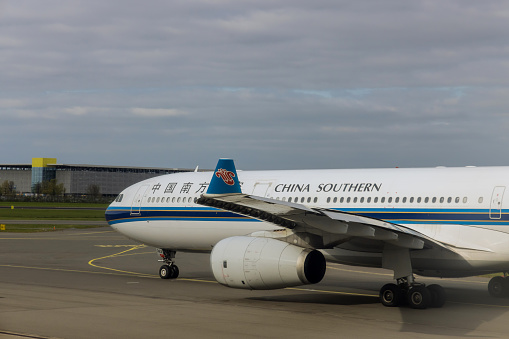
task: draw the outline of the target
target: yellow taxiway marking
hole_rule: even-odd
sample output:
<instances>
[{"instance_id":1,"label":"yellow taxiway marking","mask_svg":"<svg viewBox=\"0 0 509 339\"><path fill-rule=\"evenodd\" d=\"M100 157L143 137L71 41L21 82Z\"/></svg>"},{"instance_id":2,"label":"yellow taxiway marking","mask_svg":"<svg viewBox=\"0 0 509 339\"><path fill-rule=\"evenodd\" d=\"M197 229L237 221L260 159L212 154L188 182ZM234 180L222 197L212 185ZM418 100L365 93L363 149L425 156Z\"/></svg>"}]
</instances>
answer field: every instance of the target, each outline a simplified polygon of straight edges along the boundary
<instances>
[{"instance_id":1,"label":"yellow taxiway marking","mask_svg":"<svg viewBox=\"0 0 509 339\"><path fill-rule=\"evenodd\" d=\"M114 233L117 231L99 231L97 232L89 232L73 234L68 234L68 236L75 235L86 235L93 234L110 233Z\"/></svg>"},{"instance_id":2,"label":"yellow taxiway marking","mask_svg":"<svg viewBox=\"0 0 509 339\"><path fill-rule=\"evenodd\" d=\"M29 269L45 270L54 271L72 272L79 273L90 273L95 274L112 275L133 276L133 275L138 276L152 278L159 278L158 276L146 274L132 272L129 274L122 274L107 272L102 272L82 270L66 269L54 268L40 267L36 267L17 265L4 264L0 264L0 267L20 268Z\"/></svg>"},{"instance_id":3,"label":"yellow taxiway marking","mask_svg":"<svg viewBox=\"0 0 509 339\"><path fill-rule=\"evenodd\" d=\"M94 245L96 247L109 248L113 248L130 247L136 247L141 245Z\"/></svg>"},{"instance_id":4,"label":"yellow taxiway marking","mask_svg":"<svg viewBox=\"0 0 509 339\"><path fill-rule=\"evenodd\" d=\"M139 276L143 276L146 274L141 274L139 273L121 270L106 267L94 264L94 260L95 261L103 259L112 258L123 254L127 252L146 247L145 245L135 245L128 249L123 251L106 256L101 257L93 259L88 262L88 264L94 267L102 269L109 270L122 273L133 274ZM155 275L147 275L152 277Z\"/></svg>"},{"instance_id":5,"label":"yellow taxiway marking","mask_svg":"<svg viewBox=\"0 0 509 339\"><path fill-rule=\"evenodd\" d=\"M341 265L332 263L327 265L327 269L328 268L341 271L356 273L373 275L377 275L393 277L393 274L382 273L376 272L368 272L348 269L337 267L331 266L334 265ZM429 277L419 276L419 279L429 279L434 280L439 279L447 281L451 281L467 283L477 284L481 284L485 285L489 282L467 280L454 278L441 278Z\"/></svg>"},{"instance_id":6,"label":"yellow taxiway marking","mask_svg":"<svg viewBox=\"0 0 509 339\"><path fill-rule=\"evenodd\" d=\"M379 296L380 295L370 294L355 293L347 292L336 291L324 290L313 289L297 288L289 287L284 289L288 290L292 290L308 292L324 293L331 294L349 295L358 296L374 297L378 298Z\"/></svg>"},{"instance_id":7,"label":"yellow taxiway marking","mask_svg":"<svg viewBox=\"0 0 509 339\"><path fill-rule=\"evenodd\" d=\"M56 268L38 267L4 264L0 264L0 267L17 268L29 269L34 270L42 270L55 271L66 272L83 273L87 273L103 275L127 276L134 277L147 278L156 279L160 279L159 275L154 275L141 273L124 271L119 271L124 273L107 272L89 271L85 270L63 269ZM199 279L184 278L180 278L177 280L182 281L204 282L209 283L218 283L215 281L211 281Z\"/></svg>"},{"instance_id":8,"label":"yellow taxiway marking","mask_svg":"<svg viewBox=\"0 0 509 339\"><path fill-rule=\"evenodd\" d=\"M346 269L337 267L333 267L334 264L330 264L326 266L328 268L336 270L348 272L365 274L374 275L388 276L392 277L393 276L392 274L373 272L369 272L354 270Z\"/></svg>"}]
</instances>

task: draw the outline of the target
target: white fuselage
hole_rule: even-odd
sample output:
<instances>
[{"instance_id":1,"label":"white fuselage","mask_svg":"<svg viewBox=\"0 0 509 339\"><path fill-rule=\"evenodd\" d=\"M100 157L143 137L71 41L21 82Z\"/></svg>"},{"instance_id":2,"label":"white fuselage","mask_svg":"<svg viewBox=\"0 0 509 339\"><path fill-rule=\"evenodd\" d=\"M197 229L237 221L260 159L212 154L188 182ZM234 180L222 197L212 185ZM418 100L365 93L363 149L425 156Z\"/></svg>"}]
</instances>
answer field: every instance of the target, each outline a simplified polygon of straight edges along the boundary
<instances>
[{"instance_id":1,"label":"white fuselage","mask_svg":"<svg viewBox=\"0 0 509 339\"><path fill-rule=\"evenodd\" d=\"M505 190L509 183L509 167L466 167L458 168L312 170L272 171L238 171L243 193L315 207L340 210L387 221L411 228L451 248L457 255L452 257L432 255L427 255L426 250L412 252L413 269L419 274L441 276L466 276L486 272L509 270L509 212L503 208L509 206ZM255 232L282 229L277 225L248 218L238 214L196 204L196 200L206 191L213 172L192 172L166 175L149 179L126 188L110 206L105 214L110 226L130 238L151 246L180 251L210 251L217 242L225 238L238 235L249 235ZM377 250L369 251L356 249L354 244L322 250L328 260L355 265L381 266L381 253Z\"/></svg>"}]
</instances>

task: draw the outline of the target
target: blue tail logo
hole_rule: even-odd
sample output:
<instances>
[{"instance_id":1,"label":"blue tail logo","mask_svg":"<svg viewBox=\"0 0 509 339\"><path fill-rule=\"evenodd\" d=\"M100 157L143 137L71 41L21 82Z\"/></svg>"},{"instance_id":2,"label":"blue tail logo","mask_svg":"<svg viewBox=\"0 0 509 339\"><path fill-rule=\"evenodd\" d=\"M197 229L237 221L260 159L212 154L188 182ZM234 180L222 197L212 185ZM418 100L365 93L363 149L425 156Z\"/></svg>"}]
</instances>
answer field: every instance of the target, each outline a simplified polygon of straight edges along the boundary
<instances>
[{"instance_id":1,"label":"blue tail logo","mask_svg":"<svg viewBox=\"0 0 509 339\"><path fill-rule=\"evenodd\" d=\"M241 190L233 159L219 159L208 189L206 194L218 194L237 193L241 193Z\"/></svg>"}]
</instances>

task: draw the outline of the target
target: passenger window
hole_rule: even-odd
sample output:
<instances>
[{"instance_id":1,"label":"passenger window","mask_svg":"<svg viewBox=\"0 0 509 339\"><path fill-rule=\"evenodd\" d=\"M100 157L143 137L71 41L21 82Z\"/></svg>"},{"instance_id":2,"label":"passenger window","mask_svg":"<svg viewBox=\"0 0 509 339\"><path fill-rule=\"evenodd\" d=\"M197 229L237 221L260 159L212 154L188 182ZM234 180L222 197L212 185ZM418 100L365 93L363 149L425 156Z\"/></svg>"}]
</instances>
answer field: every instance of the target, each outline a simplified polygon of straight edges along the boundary
<instances>
[{"instance_id":1,"label":"passenger window","mask_svg":"<svg viewBox=\"0 0 509 339\"><path fill-rule=\"evenodd\" d=\"M329 196L327 199L327 203L330 203L331 198Z\"/></svg>"},{"instance_id":2,"label":"passenger window","mask_svg":"<svg viewBox=\"0 0 509 339\"><path fill-rule=\"evenodd\" d=\"M396 197L395 199L395 203L399 203L399 197Z\"/></svg>"},{"instance_id":3,"label":"passenger window","mask_svg":"<svg viewBox=\"0 0 509 339\"><path fill-rule=\"evenodd\" d=\"M389 204L392 203L392 197L390 197L389 196L388 201Z\"/></svg>"},{"instance_id":4,"label":"passenger window","mask_svg":"<svg viewBox=\"0 0 509 339\"><path fill-rule=\"evenodd\" d=\"M308 197L307 200L308 203L312 202L311 201L311 197Z\"/></svg>"},{"instance_id":5,"label":"passenger window","mask_svg":"<svg viewBox=\"0 0 509 339\"><path fill-rule=\"evenodd\" d=\"M340 203L344 203L344 197L341 197L340 199Z\"/></svg>"},{"instance_id":6,"label":"passenger window","mask_svg":"<svg viewBox=\"0 0 509 339\"><path fill-rule=\"evenodd\" d=\"M408 198L404 197L403 196L402 203L406 203L407 199Z\"/></svg>"},{"instance_id":7,"label":"passenger window","mask_svg":"<svg viewBox=\"0 0 509 339\"><path fill-rule=\"evenodd\" d=\"M468 199L469 198L465 197L463 199L463 203L467 203Z\"/></svg>"},{"instance_id":8,"label":"passenger window","mask_svg":"<svg viewBox=\"0 0 509 339\"><path fill-rule=\"evenodd\" d=\"M288 202L292 202L292 198L290 196L288 199Z\"/></svg>"},{"instance_id":9,"label":"passenger window","mask_svg":"<svg viewBox=\"0 0 509 339\"><path fill-rule=\"evenodd\" d=\"M452 202L452 198L450 197L448 197L447 202L450 203Z\"/></svg>"},{"instance_id":10,"label":"passenger window","mask_svg":"<svg viewBox=\"0 0 509 339\"><path fill-rule=\"evenodd\" d=\"M374 199L374 203L378 203L378 197L375 197Z\"/></svg>"},{"instance_id":11,"label":"passenger window","mask_svg":"<svg viewBox=\"0 0 509 339\"><path fill-rule=\"evenodd\" d=\"M444 203L444 197L440 197L440 203Z\"/></svg>"},{"instance_id":12,"label":"passenger window","mask_svg":"<svg viewBox=\"0 0 509 339\"><path fill-rule=\"evenodd\" d=\"M360 199L360 203L364 203L364 197L361 197Z\"/></svg>"},{"instance_id":13,"label":"passenger window","mask_svg":"<svg viewBox=\"0 0 509 339\"><path fill-rule=\"evenodd\" d=\"M385 197L382 197L381 199L381 203L385 203Z\"/></svg>"},{"instance_id":14,"label":"passenger window","mask_svg":"<svg viewBox=\"0 0 509 339\"><path fill-rule=\"evenodd\" d=\"M459 203L460 202L460 198L458 197L455 198L455 203Z\"/></svg>"},{"instance_id":15,"label":"passenger window","mask_svg":"<svg viewBox=\"0 0 509 339\"><path fill-rule=\"evenodd\" d=\"M410 203L413 203L414 201L414 197L410 197Z\"/></svg>"},{"instance_id":16,"label":"passenger window","mask_svg":"<svg viewBox=\"0 0 509 339\"><path fill-rule=\"evenodd\" d=\"M286 201L286 197L284 197L283 196L282 201Z\"/></svg>"},{"instance_id":17,"label":"passenger window","mask_svg":"<svg viewBox=\"0 0 509 339\"><path fill-rule=\"evenodd\" d=\"M316 196L314 199L314 203L317 203L318 198Z\"/></svg>"},{"instance_id":18,"label":"passenger window","mask_svg":"<svg viewBox=\"0 0 509 339\"><path fill-rule=\"evenodd\" d=\"M421 199L422 201L421 197L418 197L417 199L417 203L421 203Z\"/></svg>"},{"instance_id":19,"label":"passenger window","mask_svg":"<svg viewBox=\"0 0 509 339\"><path fill-rule=\"evenodd\" d=\"M483 202L483 197L479 197L478 202L481 203Z\"/></svg>"},{"instance_id":20,"label":"passenger window","mask_svg":"<svg viewBox=\"0 0 509 339\"><path fill-rule=\"evenodd\" d=\"M357 199L358 201L357 197L354 197L353 202L353 203L357 203Z\"/></svg>"},{"instance_id":21,"label":"passenger window","mask_svg":"<svg viewBox=\"0 0 509 339\"><path fill-rule=\"evenodd\" d=\"M424 202L427 203L429 202L429 197L425 197Z\"/></svg>"},{"instance_id":22,"label":"passenger window","mask_svg":"<svg viewBox=\"0 0 509 339\"><path fill-rule=\"evenodd\" d=\"M172 203L175 203L175 197L172 198Z\"/></svg>"},{"instance_id":23,"label":"passenger window","mask_svg":"<svg viewBox=\"0 0 509 339\"><path fill-rule=\"evenodd\" d=\"M434 197L432 199L432 203L436 203L437 199L438 198Z\"/></svg>"},{"instance_id":24,"label":"passenger window","mask_svg":"<svg viewBox=\"0 0 509 339\"><path fill-rule=\"evenodd\" d=\"M337 203L337 197L334 197L333 202L333 203Z\"/></svg>"},{"instance_id":25,"label":"passenger window","mask_svg":"<svg viewBox=\"0 0 509 339\"><path fill-rule=\"evenodd\" d=\"M302 197L301 199L301 203L304 203L305 201L305 197Z\"/></svg>"},{"instance_id":26,"label":"passenger window","mask_svg":"<svg viewBox=\"0 0 509 339\"><path fill-rule=\"evenodd\" d=\"M351 199L349 196L347 199L347 203L350 203Z\"/></svg>"},{"instance_id":27,"label":"passenger window","mask_svg":"<svg viewBox=\"0 0 509 339\"><path fill-rule=\"evenodd\" d=\"M367 199L367 203L370 203L371 201L371 197L368 197Z\"/></svg>"}]
</instances>

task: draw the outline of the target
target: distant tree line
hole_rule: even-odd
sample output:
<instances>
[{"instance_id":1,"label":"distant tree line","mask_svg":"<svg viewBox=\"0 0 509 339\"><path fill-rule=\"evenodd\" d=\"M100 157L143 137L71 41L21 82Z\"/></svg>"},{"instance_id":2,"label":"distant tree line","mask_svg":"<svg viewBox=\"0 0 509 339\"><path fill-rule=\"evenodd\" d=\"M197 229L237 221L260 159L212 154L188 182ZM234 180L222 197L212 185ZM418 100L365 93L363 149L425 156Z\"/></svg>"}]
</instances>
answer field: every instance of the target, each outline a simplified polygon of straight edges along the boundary
<instances>
[{"instance_id":1,"label":"distant tree line","mask_svg":"<svg viewBox=\"0 0 509 339\"><path fill-rule=\"evenodd\" d=\"M63 183L58 184L56 179L52 179L48 181L42 181L41 183L37 183L32 189L33 193L37 195L44 194L44 195L48 195L54 197L61 196L65 195L65 188Z\"/></svg>"},{"instance_id":2,"label":"distant tree line","mask_svg":"<svg viewBox=\"0 0 509 339\"><path fill-rule=\"evenodd\" d=\"M86 194L80 195L75 195L65 194L65 188L63 183L58 183L56 179L48 180L36 184L33 188L33 195L18 195L16 189L14 182L6 180L0 184L0 199L4 201L34 201L57 202L84 202L107 203L113 201L114 197L105 197L101 194L99 185L94 184L90 184L87 189Z\"/></svg>"}]
</instances>

